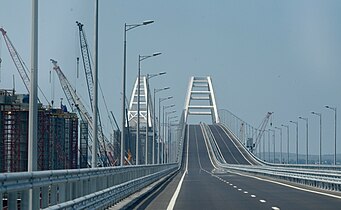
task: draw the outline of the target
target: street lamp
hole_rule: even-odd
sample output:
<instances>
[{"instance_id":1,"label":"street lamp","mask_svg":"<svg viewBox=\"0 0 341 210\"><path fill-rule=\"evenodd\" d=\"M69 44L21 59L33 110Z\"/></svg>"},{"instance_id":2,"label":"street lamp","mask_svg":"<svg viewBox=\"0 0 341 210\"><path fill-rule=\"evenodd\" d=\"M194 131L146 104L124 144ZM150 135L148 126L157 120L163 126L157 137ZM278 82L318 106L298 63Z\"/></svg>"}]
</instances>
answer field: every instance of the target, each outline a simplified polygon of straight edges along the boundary
<instances>
[{"instance_id":1,"label":"street lamp","mask_svg":"<svg viewBox=\"0 0 341 210\"><path fill-rule=\"evenodd\" d=\"M308 118L300 117L298 118L301 119L305 121L306 121L306 164L308 164Z\"/></svg>"},{"instance_id":2,"label":"street lamp","mask_svg":"<svg viewBox=\"0 0 341 210\"><path fill-rule=\"evenodd\" d=\"M161 155L162 159L162 163L165 163L164 156L164 154L165 150L164 152L165 136L166 136L165 131L165 117L166 119L165 114L167 117L168 111L166 114L165 110L169 108L171 108L175 106L176 105L173 104L169 105L164 105L163 108L163 122L162 124L163 130L162 134L163 133L162 137L163 143L161 148L162 150ZM174 112L176 111L171 111Z\"/></svg>"},{"instance_id":3,"label":"street lamp","mask_svg":"<svg viewBox=\"0 0 341 210\"><path fill-rule=\"evenodd\" d=\"M296 125L296 164L298 164L298 122L296 121L289 121L292 123Z\"/></svg>"},{"instance_id":4,"label":"street lamp","mask_svg":"<svg viewBox=\"0 0 341 210\"><path fill-rule=\"evenodd\" d=\"M268 133L268 161L270 164L270 158L271 160L270 156L270 152L271 148L270 150L271 146L271 136L270 138L271 134L271 130L269 128Z\"/></svg>"},{"instance_id":5,"label":"street lamp","mask_svg":"<svg viewBox=\"0 0 341 210\"><path fill-rule=\"evenodd\" d=\"M161 163L160 162L161 155L160 152L160 148L161 136L161 132L160 128L161 129L160 125L161 119L160 115L161 109L161 102L165 101L166 100L172 99L174 97L170 96L169 97L161 98L159 98L159 102L158 117L158 132L159 130L158 139L158 152L157 156L158 156L157 164Z\"/></svg>"},{"instance_id":6,"label":"street lamp","mask_svg":"<svg viewBox=\"0 0 341 210\"><path fill-rule=\"evenodd\" d=\"M137 105L137 126L136 143L136 165L140 164L139 163L139 144L140 126L140 85L140 79L141 65L141 61L146 60L146 59L160 55L162 54L158 52L151 55L143 56L145 55L139 55L138 64L138 82L137 80L138 88Z\"/></svg>"},{"instance_id":7,"label":"street lamp","mask_svg":"<svg viewBox=\"0 0 341 210\"><path fill-rule=\"evenodd\" d=\"M146 79L146 93L147 97L146 104L146 136L145 153L145 163L147 166L148 162L148 149L149 125L149 79L166 74L166 72L158 72L160 73L152 74L147 74ZM153 156L154 154L154 147L153 148ZM152 145L154 146L154 144ZM154 156L153 157L154 159Z\"/></svg>"},{"instance_id":8,"label":"street lamp","mask_svg":"<svg viewBox=\"0 0 341 210\"><path fill-rule=\"evenodd\" d=\"M175 154L176 149L175 148L176 144L174 143L172 143L172 126L175 126L176 125L178 121L176 120L170 120L168 124L169 124L170 129L169 130L169 140L170 144L168 154L169 152L169 162L173 163L174 162ZM175 117L171 117L168 119L176 118L179 116L173 116Z\"/></svg>"},{"instance_id":9,"label":"street lamp","mask_svg":"<svg viewBox=\"0 0 341 210\"><path fill-rule=\"evenodd\" d=\"M280 162L281 164L283 160L282 157L282 128L278 127L275 127L276 130L277 128L280 132Z\"/></svg>"},{"instance_id":10,"label":"street lamp","mask_svg":"<svg viewBox=\"0 0 341 210\"><path fill-rule=\"evenodd\" d=\"M337 108L335 107L325 106L325 107L334 111L334 127L335 125L334 130L334 165L336 165L336 148L337 132Z\"/></svg>"},{"instance_id":11,"label":"street lamp","mask_svg":"<svg viewBox=\"0 0 341 210\"><path fill-rule=\"evenodd\" d=\"M122 94L123 92L122 101L122 123L121 142L121 148L120 165L123 166L124 162L124 152L125 134L126 116L125 117L126 107L125 103L126 93L126 51L127 35L127 31L131 30L135 28L153 23L155 21L149 20L148 20L138 24L126 24L125 22L124 29L124 54L123 69L123 73Z\"/></svg>"},{"instance_id":12,"label":"street lamp","mask_svg":"<svg viewBox=\"0 0 341 210\"><path fill-rule=\"evenodd\" d=\"M287 164L289 164L289 125L282 125L284 124L280 125L284 127L287 129Z\"/></svg>"},{"instance_id":13,"label":"street lamp","mask_svg":"<svg viewBox=\"0 0 341 210\"><path fill-rule=\"evenodd\" d=\"M270 129L268 130L273 132L273 146L274 144L273 153L274 157L273 158L273 163L275 163L275 130L272 130Z\"/></svg>"},{"instance_id":14,"label":"street lamp","mask_svg":"<svg viewBox=\"0 0 341 210\"><path fill-rule=\"evenodd\" d=\"M167 163L169 163L171 158L170 159L171 151L171 145L172 147L171 138L171 129L172 131L171 126L172 126L171 122L173 122L170 120L175 119L179 116L169 116L168 119L168 128L167 143L168 143L167 152L168 156L167 154Z\"/></svg>"},{"instance_id":15,"label":"street lamp","mask_svg":"<svg viewBox=\"0 0 341 210\"><path fill-rule=\"evenodd\" d=\"M321 164L322 160L322 113L311 112L311 114L319 116L320 124L320 132L319 147L319 164Z\"/></svg>"},{"instance_id":16,"label":"street lamp","mask_svg":"<svg viewBox=\"0 0 341 210\"><path fill-rule=\"evenodd\" d=\"M152 145L153 149L152 154L153 158L152 160L152 164L155 164L155 140L156 140L155 138L156 134L155 130L156 126L155 124L156 120L155 114L155 110L154 109L153 118L153 141ZM170 87L166 87L157 89L154 88L153 103L155 107L155 97L156 93L162 91L170 89Z\"/></svg>"},{"instance_id":17,"label":"street lamp","mask_svg":"<svg viewBox=\"0 0 341 210\"><path fill-rule=\"evenodd\" d=\"M168 163L169 161L169 115L173 114L177 111L174 110L172 111L166 112L166 118L165 116L166 121L164 127L165 131L164 142L163 148L164 146L164 157L165 161L163 162ZM166 143L167 141L167 149L165 149Z\"/></svg>"}]
</instances>

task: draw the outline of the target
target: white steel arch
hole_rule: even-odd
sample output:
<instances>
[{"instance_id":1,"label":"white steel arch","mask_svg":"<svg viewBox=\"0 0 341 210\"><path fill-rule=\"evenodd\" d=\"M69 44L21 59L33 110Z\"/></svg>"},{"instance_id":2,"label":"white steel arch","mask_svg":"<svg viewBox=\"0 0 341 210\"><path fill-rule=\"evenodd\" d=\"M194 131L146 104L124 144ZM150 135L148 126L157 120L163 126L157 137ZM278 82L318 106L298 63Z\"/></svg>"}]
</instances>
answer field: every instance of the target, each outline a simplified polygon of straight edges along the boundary
<instances>
[{"instance_id":1,"label":"white steel arch","mask_svg":"<svg viewBox=\"0 0 341 210\"><path fill-rule=\"evenodd\" d=\"M188 89L185 105L185 120L187 123L188 115L212 115L212 123L219 123L219 119L217 105L210 75L206 77L191 77L189 84Z\"/></svg>"}]
</instances>

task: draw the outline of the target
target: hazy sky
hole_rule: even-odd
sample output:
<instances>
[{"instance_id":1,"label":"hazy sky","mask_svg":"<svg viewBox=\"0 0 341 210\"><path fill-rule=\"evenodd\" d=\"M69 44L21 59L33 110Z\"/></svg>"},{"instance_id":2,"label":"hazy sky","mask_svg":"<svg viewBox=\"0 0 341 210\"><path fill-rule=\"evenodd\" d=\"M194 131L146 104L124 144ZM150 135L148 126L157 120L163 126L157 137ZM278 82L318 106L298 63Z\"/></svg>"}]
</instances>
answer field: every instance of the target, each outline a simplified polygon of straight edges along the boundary
<instances>
[{"instance_id":1,"label":"hazy sky","mask_svg":"<svg viewBox=\"0 0 341 210\"><path fill-rule=\"evenodd\" d=\"M274 125L287 124L291 120L297 120L298 116L309 117L310 123L310 152L317 155L318 135L318 118L310 114L311 111L323 112L323 153L333 153L333 112L324 108L324 104L341 108L340 90L341 66L341 0L288 0L284 1L268 0L259 1L223 0L198 1L194 0L182 1L178 0L168 1L150 0L138 1L116 0L100 0L99 40L99 78L108 104L119 122L121 118L121 97L123 53L123 31L124 23L139 23L145 20L155 20L154 24L128 31L128 70L127 87L129 96L136 76L138 55L147 55L160 51L162 55L142 62L142 73L154 73L167 70L167 76L155 78L151 82L151 87L171 86L171 91L159 95L163 96L172 95L179 114L183 108L189 77L211 75L219 108L226 108L253 125L258 126L268 111L274 111ZM80 57L76 21L83 22L92 52L93 40L93 20L94 0L40 0L39 5L39 84L50 100L54 96L56 102L65 97L62 92L56 74L49 83L49 74L52 68L49 58L55 58L80 95L88 102L84 77L76 78L76 56ZM0 26L4 27L13 43L28 66L30 65L31 9L31 1L13 0L0 0ZM0 55L2 59L0 88L12 88L12 74L15 74L17 91L26 92L1 37ZM300 120L300 153L305 152L305 123ZM294 151L294 128L291 124L291 151ZM339 139L338 152L341 152L341 127L338 125ZM102 113L105 126L109 127L105 112Z\"/></svg>"}]
</instances>

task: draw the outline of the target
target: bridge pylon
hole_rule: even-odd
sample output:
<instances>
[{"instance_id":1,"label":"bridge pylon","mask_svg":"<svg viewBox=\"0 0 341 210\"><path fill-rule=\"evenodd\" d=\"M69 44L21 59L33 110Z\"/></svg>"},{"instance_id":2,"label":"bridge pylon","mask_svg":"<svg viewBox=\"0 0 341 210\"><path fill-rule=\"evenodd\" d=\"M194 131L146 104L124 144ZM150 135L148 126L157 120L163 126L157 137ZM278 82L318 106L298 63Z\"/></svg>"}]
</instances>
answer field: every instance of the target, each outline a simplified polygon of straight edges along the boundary
<instances>
[{"instance_id":1,"label":"bridge pylon","mask_svg":"<svg viewBox=\"0 0 341 210\"><path fill-rule=\"evenodd\" d=\"M140 114L139 112L140 121L141 125L146 126L147 126L147 103L149 103L148 106L148 127L151 128L152 126L153 106L151 103L151 96L147 82L146 76L145 75L141 75L140 82ZM137 123L138 113L137 107L138 99L138 78L136 78L133 89L130 102L129 104L128 115L128 119L130 127L136 129Z\"/></svg>"},{"instance_id":2,"label":"bridge pylon","mask_svg":"<svg viewBox=\"0 0 341 210\"><path fill-rule=\"evenodd\" d=\"M192 76L190 80L185 104L185 121L186 123L189 115L211 115L212 119L212 123L219 123L219 119L217 106L211 78L210 76L204 77L196 77Z\"/></svg>"}]
</instances>

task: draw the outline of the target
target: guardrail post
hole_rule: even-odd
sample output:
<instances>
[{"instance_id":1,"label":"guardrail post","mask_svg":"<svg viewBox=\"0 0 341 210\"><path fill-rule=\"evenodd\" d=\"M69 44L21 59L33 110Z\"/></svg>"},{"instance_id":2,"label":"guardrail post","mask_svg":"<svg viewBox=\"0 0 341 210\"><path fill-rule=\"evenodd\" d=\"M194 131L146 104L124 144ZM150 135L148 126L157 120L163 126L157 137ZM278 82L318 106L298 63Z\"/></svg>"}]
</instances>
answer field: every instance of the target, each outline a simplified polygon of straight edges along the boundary
<instances>
[{"instance_id":1,"label":"guardrail post","mask_svg":"<svg viewBox=\"0 0 341 210\"><path fill-rule=\"evenodd\" d=\"M71 199L72 191L72 183L68 182L67 182L65 184L65 201L69 201Z\"/></svg>"},{"instance_id":2,"label":"guardrail post","mask_svg":"<svg viewBox=\"0 0 341 210\"><path fill-rule=\"evenodd\" d=\"M91 179L90 180L90 184L89 188L90 186L89 193L92 193L97 191L97 187L96 183L97 185L96 181L97 183L97 178L93 178Z\"/></svg>"},{"instance_id":3,"label":"guardrail post","mask_svg":"<svg viewBox=\"0 0 341 210\"><path fill-rule=\"evenodd\" d=\"M54 205L57 204L57 185L51 185L50 200L50 205Z\"/></svg>"},{"instance_id":4,"label":"guardrail post","mask_svg":"<svg viewBox=\"0 0 341 210\"><path fill-rule=\"evenodd\" d=\"M82 181L83 183L82 190L83 188L82 192L82 196L89 194L89 179L84 180Z\"/></svg>"},{"instance_id":5,"label":"guardrail post","mask_svg":"<svg viewBox=\"0 0 341 210\"><path fill-rule=\"evenodd\" d=\"M48 186L44 186L43 188L42 186L42 194L41 192L42 200L42 208L44 208L48 207L49 190Z\"/></svg>"},{"instance_id":6,"label":"guardrail post","mask_svg":"<svg viewBox=\"0 0 341 210\"><path fill-rule=\"evenodd\" d=\"M21 193L21 209L28 209L29 207L29 191L27 190L23 191ZM3 199L3 195L1 193L0 199L1 197L1 207L3 206L2 199Z\"/></svg>"},{"instance_id":7,"label":"guardrail post","mask_svg":"<svg viewBox=\"0 0 341 210\"><path fill-rule=\"evenodd\" d=\"M8 209L17 209L17 192L9 192L8 195Z\"/></svg>"},{"instance_id":8,"label":"guardrail post","mask_svg":"<svg viewBox=\"0 0 341 210\"><path fill-rule=\"evenodd\" d=\"M66 187L64 183L60 183L62 184L59 184L59 198L58 203L66 202L65 201L65 197L66 197L65 195Z\"/></svg>"}]
</instances>

